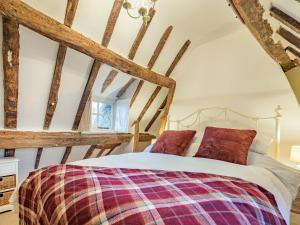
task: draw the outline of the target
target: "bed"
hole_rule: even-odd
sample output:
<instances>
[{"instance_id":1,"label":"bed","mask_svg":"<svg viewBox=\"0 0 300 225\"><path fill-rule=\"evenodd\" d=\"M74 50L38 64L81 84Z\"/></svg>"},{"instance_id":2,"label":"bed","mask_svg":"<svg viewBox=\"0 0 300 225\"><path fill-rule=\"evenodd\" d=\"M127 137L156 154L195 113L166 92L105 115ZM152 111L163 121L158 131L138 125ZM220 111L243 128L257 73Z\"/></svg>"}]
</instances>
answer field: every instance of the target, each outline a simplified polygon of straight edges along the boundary
<instances>
[{"instance_id":1,"label":"bed","mask_svg":"<svg viewBox=\"0 0 300 225\"><path fill-rule=\"evenodd\" d=\"M19 210L20 224L28 225L85 224L117 224L201 224L205 225L216 224L243 224L255 225L288 224L293 197L287 187L280 179L267 169L253 165L240 165L217 160L143 152L108 156L100 158L82 160L65 165L60 165L43 168L32 172L19 188ZM256 153L250 153L252 158L256 158ZM278 112L273 120L279 117ZM258 118L254 118L256 125Z\"/></svg>"}]
</instances>

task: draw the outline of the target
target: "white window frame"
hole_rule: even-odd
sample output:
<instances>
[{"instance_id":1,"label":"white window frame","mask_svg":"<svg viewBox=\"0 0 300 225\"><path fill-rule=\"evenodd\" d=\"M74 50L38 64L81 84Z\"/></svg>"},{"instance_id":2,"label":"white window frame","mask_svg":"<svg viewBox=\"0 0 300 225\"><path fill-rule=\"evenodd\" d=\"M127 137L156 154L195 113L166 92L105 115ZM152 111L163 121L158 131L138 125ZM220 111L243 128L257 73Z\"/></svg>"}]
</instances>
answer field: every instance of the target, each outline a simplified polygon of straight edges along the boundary
<instances>
[{"instance_id":1,"label":"white window frame","mask_svg":"<svg viewBox=\"0 0 300 225\"><path fill-rule=\"evenodd\" d=\"M93 131L109 132L113 132L114 126L114 106L113 102L107 101L105 101L101 99L96 98L92 98L91 103L91 121L90 123L92 132ZM96 127L98 128L95 128L93 126L93 115L99 116L99 103L110 105L111 105L111 127L108 129ZM97 104L97 113L93 113L93 106L92 108L93 102L96 102Z\"/></svg>"}]
</instances>

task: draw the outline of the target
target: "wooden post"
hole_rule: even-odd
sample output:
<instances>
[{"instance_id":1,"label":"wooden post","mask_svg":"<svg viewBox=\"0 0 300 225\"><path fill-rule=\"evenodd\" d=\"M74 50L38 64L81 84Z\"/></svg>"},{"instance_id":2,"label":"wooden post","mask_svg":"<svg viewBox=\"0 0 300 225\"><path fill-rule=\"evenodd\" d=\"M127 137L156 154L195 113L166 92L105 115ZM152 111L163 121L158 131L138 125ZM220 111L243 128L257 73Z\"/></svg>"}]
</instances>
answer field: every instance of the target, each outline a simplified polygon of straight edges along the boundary
<instances>
[{"instance_id":1,"label":"wooden post","mask_svg":"<svg viewBox=\"0 0 300 225\"><path fill-rule=\"evenodd\" d=\"M15 129L17 126L17 114L18 98L18 94L19 56L20 41L19 30L19 24L14 19L3 17L3 33L2 54L3 58L4 86L4 127L8 129ZM5 149L5 157L15 156L15 149Z\"/></svg>"},{"instance_id":2,"label":"wooden post","mask_svg":"<svg viewBox=\"0 0 300 225\"><path fill-rule=\"evenodd\" d=\"M135 121L134 125L134 129L133 144L133 152L137 152L138 148L139 138L139 122L137 121Z\"/></svg>"},{"instance_id":3,"label":"wooden post","mask_svg":"<svg viewBox=\"0 0 300 225\"><path fill-rule=\"evenodd\" d=\"M163 133L164 129L165 131L166 126L169 113L170 107L172 103L175 92L176 86L176 84L173 85L173 86L169 88L168 96L167 97L167 101L166 105L164 109L164 112L161 119L161 124L159 134Z\"/></svg>"}]
</instances>

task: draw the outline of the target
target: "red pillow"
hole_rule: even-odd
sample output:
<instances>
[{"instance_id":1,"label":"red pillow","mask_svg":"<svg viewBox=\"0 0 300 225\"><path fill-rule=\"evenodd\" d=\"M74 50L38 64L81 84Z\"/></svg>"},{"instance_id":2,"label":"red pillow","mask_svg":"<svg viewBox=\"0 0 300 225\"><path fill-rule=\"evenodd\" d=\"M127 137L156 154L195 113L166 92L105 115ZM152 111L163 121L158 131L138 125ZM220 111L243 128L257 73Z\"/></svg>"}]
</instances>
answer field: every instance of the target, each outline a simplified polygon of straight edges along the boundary
<instances>
[{"instance_id":1,"label":"red pillow","mask_svg":"<svg viewBox=\"0 0 300 225\"><path fill-rule=\"evenodd\" d=\"M196 131L190 130L185 130L183 131L164 131L153 146L151 150L151 153L156 153L171 154L176 155L183 156L185 152L196 133Z\"/></svg>"},{"instance_id":2,"label":"red pillow","mask_svg":"<svg viewBox=\"0 0 300 225\"><path fill-rule=\"evenodd\" d=\"M204 134L202 141L197 153L196 153L195 157L200 157L212 159L225 161L242 165L246 165L249 148L252 142L256 135L256 130L244 130L221 128L207 127Z\"/></svg>"}]
</instances>

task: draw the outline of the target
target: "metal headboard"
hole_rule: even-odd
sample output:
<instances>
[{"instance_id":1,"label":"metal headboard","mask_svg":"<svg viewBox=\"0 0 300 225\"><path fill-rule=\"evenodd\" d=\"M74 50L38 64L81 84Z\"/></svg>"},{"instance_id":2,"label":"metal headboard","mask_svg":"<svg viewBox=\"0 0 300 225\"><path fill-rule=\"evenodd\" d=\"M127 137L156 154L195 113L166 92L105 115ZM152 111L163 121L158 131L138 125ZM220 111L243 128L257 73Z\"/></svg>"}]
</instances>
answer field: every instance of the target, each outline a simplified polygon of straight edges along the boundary
<instances>
[{"instance_id":1,"label":"metal headboard","mask_svg":"<svg viewBox=\"0 0 300 225\"><path fill-rule=\"evenodd\" d=\"M168 130L173 129L177 130L186 129L193 129L200 130L203 122L223 121L232 121L237 124L237 120L232 120L233 116L235 116L235 119L239 118L239 125L243 124L243 128L249 128L254 129L259 133L261 129L262 121L274 121L275 127L275 131L274 135L276 159L279 159L280 153L280 141L281 143L280 123L282 115L282 110L281 106L277 106L275 110L275 115L267 117L252 117L236 111L228 108L222 107L215 107L203 108L196 111L181 119L177 120L171 120L169 116L168 120L168 124L167 128ZM248 125L246 123L241 123L242 120L247 121ZM251 125L249 125L250 121ZM212 112L213 110L214 114ZM234 126L231 127L234 128Z\"/></svg>"}]
</instances>

